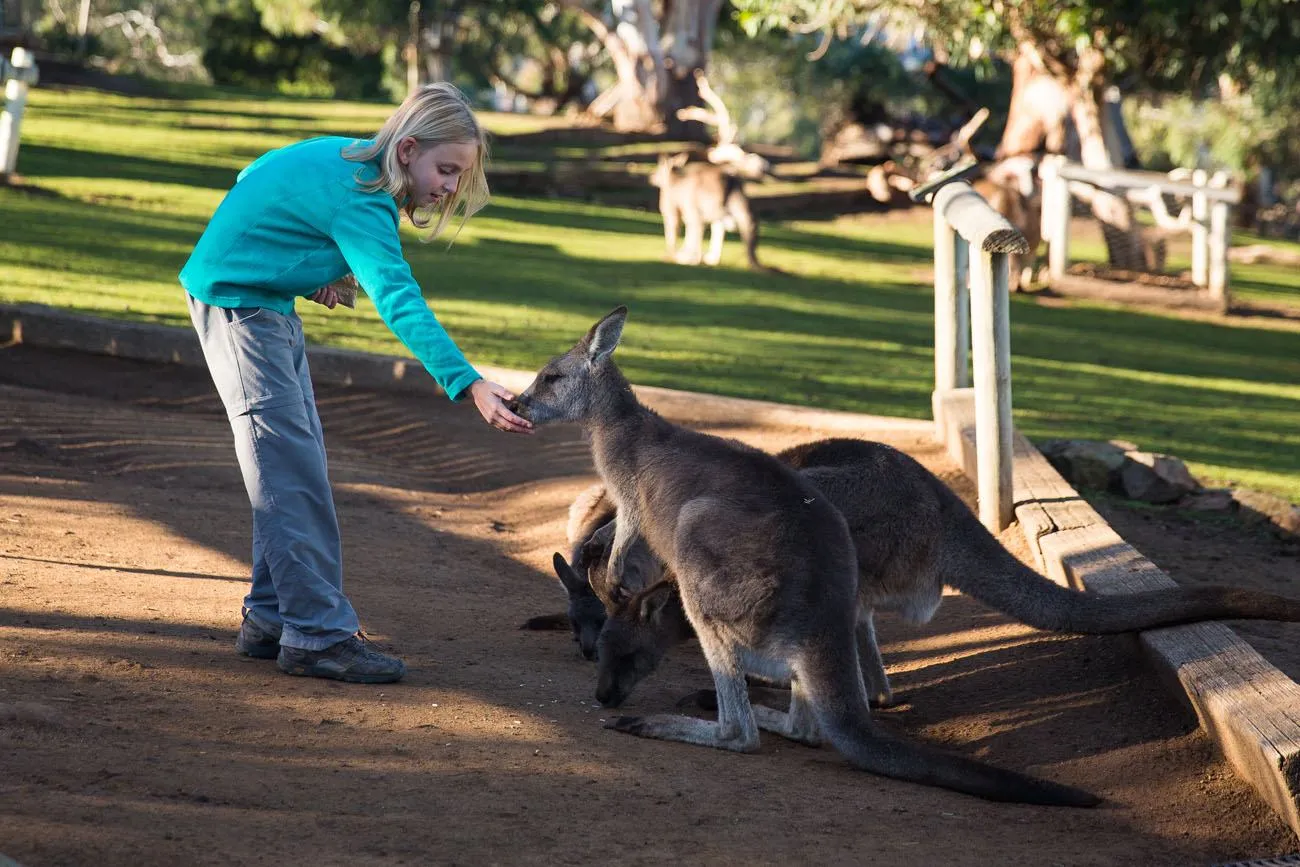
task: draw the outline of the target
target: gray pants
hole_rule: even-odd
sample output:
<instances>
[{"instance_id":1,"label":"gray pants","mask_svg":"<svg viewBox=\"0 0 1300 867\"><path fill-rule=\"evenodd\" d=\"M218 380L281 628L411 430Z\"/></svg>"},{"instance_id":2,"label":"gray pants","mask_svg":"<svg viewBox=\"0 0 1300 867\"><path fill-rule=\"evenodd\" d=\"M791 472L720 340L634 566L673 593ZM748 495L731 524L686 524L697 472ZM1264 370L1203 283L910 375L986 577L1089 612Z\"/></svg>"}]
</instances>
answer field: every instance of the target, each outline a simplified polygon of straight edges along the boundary
<instances>
[{"instance_id":1,"label":"gray pants","mask_svg":"<svg viewBox=\"0 0 1300 867\"><path fill-rule=\"evenodd\" d=\"M356 633L360 627L354 610L342 590L341 542L328 474L323 434L315 404L300 318L294 313L286 315L264 308L219 308L189 297L189 309L211 374L232 426L238 460L253 511L252 587L243 604L254 622L273 633L281 630L281 645L309 650L321 650Z\"/></svg>"}]
</instances>

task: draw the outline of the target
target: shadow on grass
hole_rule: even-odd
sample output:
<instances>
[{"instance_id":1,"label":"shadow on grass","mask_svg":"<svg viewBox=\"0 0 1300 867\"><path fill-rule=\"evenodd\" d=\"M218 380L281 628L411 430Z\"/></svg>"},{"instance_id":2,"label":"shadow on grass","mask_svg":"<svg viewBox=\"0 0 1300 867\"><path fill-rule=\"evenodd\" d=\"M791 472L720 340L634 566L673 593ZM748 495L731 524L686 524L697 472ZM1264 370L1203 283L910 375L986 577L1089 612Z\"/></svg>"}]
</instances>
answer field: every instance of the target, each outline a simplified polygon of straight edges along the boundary
<instances>
[{"instance_id":1,"label":"shadow on grass","mask_svg":"<svg viewBox=\"0 0 1300 867\"><path fill-rule=\"evenodd\" d=\"M236 170L193 162L177 162L44 145L30 144L22 147L19 168L20 173L33 176L103 178L132 180L225 190L233 184L237 176Z\"/></svg>"},{"instance_id":2,"label":"shadow on grass","mask_svg":"<svg viewBox=\"0 0 1300 867\"><path fill-rule=\"evenodd\" d=\"M543 200L509 199L488 209L484 236L467 238L453 248L408 244L407 253L433 307L472 359L530 370L571 345L596 318L621 303L633 308L621 360L634 382L911 418L927 416L933 373L932 294L900 262L923 268L929 253L890 236L890 226L860 229L850 238L778 225L764 235L775 265L793 253L819 253L862 264L835 276L771 275L731 267L691 268L661 261L658 217ZM1165 317L1156 313L1085 306L1047 307L1029 297L1012 302L1013 394L1019 428L1032 437L1122 438L1221 469L1280 473L1300 487L1300 334ZM49 302L104 315L77 296L105 275L158 281L160 272L173 276L202 229L202 220L114 206L92 206L72 201L22 199L14 231L4 238L24 259L5 253L0 262L52 263L69 272L67 297ZM367 304L358 314L306 312L309 334L389 352L402 352ZM196 183L187 167L145 159L123 162L101 155L96 168L110 176L151 176L166 170L179 183ZM609 244L645 250L645 259L606 260L599 245L586 255L563 248L590 232L609 233ZM37 147L37 158L80 160L79 152ZM175 324L186 324L178 288Z\"/></svg>"}]
</instances>

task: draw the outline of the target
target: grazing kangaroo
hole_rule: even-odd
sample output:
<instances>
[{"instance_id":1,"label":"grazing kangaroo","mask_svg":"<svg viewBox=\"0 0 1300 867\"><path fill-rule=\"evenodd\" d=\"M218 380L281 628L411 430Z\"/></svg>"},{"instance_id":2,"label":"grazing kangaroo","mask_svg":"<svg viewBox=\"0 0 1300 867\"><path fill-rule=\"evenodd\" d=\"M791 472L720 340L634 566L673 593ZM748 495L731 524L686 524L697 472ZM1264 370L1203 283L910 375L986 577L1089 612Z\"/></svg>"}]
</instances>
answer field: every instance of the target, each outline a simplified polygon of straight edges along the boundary
<instances>
[{"instance_id":1,"label":"grazing kangaroo","mask_svg":"<svg viewBox=\"0 0 1300 867\"><path fill-rule=\"evenodd\" d=\"M797 446L779 453L778 458L800 471L841 513L849 526L858 560L859 652L873 704L889 706L893 699L872 626L872 611L892 609L911 622L928 622L941 604L943 587L949 586L1027 625L1049 631L1096 634L1135 631L1211 619L1265 619L1300 622L1300 601L1264 592L1214 585L1106 595L1069 590L1047 579L1012 556L945 484L907 454L880 443L850 439L830 439ZM627 582L593 570L591 583L606 582L596 594L612 602L600 637L601 674L611 699L625 700L636 682L648 675L671 647L682 641L674 607L660 604L660 594L672 593L672 584L654 588L655 574L643 565ZM643 590L654 605L638 597Z\"/></svg>"},{"instance_id":2,"label":"grazing kangaroo","mask_svg":"<svg viewBox=\"0 0 1300 867\"><path fill-rule=\"evenodd\" d=\"M614 607L614 599L605 592L611 583L604 576L614 529L615 508L607 496L604 485L596 484L581 492L570 507L566 534L570 547L569 559L557 551L553 557L553 568L569 602L566 613L543 615L531 618L519 627L526 630L571 630L584 659L596 659L598 638L607 614ZM640 587L652 582L639 574L643 569L656 580L661 577L662 567L642 540L634 548L636 555L626 563L624 579L633 587ZM626 595L624 587L615 587L616 592Z\"/></svg>"},{"instance_id":3,"label":"grazing kangaroo","mask_svg":"<svg viewBox=\"0 0 1300 867\"><path fill-rule=\"evenodd\" d=\"M677 715L617 718L608 727L633 734L747 752L758 749L760 728L812 745L826 738L857 767L887 776L942 787L991 799L1050 805L1091 806L1099 800L1088 793L885 736L872 722L855 645L857 566L852 540L843 517L811 483L777 458L741 444L676 426L641 405L612 359L627 316L622 306L597 323L570 351L550 361L515 402L518 412L535 424L580 421L590 438L593 460L619 513L609 565L612 574L621 574L631 541L640 536L676 575L680 603L698 638L714 678L718 708L717 722ZM791 682L791 703L787 713L751 705L746 690L746 672Z\"/></svg>"},{"instance_id":4,"label":"grazing kangaroo","mask_svg":"<svg viewBox=\"0 0 1300 867\"><path fill-rule=\"evenodd\" d=\"M611 520L613 512L600 485L593 485L577 497L570 507L567 532L571 553L568 561L557 551L553 557L553 567L569 602L566 614L543 615L529 619L519 628L529 630L557 630L569 628L583 658L590 660L595 658L599 633L606 618L607 601L597 596L582 564L585 550L591 550L596 531ZM570 566L570 561L578 566L579 571Z\"/></svg>"},{"instance_id":5,"label":"grazing kangaroo","mask_svg":"<svg viewBox=\"0 0 1300 867\"><path fill-rule=\"evenodd\" d=\"M649 182L660 189L659 207L664 223L667 256L682 264L700 264L717 265L720 261L725 234L728 229L738 231L744 243L749 267L756 270L775 270L762 266L757 259L758 227L741 179L710 163L688 161L689 153L672 156L661 156ZM707 255L702 250L705 223L710 225L710 245ZM685 241L681 250L677 250L677 233L683 223L685 228Z\"/></svg>"}]
</instances>

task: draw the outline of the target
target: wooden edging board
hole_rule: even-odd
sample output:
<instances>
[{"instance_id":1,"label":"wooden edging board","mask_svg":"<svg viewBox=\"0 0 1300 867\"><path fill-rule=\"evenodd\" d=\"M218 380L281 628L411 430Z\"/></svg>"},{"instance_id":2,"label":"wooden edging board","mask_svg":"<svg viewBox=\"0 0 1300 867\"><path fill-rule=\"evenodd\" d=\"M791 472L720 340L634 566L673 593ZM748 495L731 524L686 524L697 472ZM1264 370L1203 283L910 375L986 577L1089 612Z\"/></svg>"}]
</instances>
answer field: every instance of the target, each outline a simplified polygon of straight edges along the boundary
<instances>
[{"instance_id":1,"label":"wooden edging board","mask_svg":"<svg viewBox=\"0 0 1300 867\"><path fill-rule=\"evenodd\" d=\"M1141 632L1137 639L1166 681L1187 703L1238 774L1250 783L1285 822L1300 837L1300 685L1267 661L1228 626L1215 621ZM1171 578L1125 541L1105 521L1062 477L1030 442L1017 432L1013 436L1013 475L1015 515L1043 574L1068 587L1100 593L1126 593L1176 586ZM935 430L949 453L971 478L976 478L973 389L957 389L934 401L942 414Z\"/></svg>"}]
</instances>

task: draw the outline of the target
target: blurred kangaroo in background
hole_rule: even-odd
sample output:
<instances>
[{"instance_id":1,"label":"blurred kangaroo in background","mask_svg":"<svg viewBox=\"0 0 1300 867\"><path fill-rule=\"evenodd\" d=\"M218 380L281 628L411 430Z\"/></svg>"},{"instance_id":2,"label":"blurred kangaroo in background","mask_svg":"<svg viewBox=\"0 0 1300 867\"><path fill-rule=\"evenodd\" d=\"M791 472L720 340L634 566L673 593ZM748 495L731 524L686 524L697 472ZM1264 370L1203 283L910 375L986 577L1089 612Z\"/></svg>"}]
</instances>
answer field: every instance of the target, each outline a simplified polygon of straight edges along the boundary
<instances>
[{"instance_id":1,"label":"blurred kangaroo in background","mask_svg":"<svg viewBox=\"0 0 1300 867\"><path fill-rule=\"evenodd\" d=\"M716 165L705 162L688 162L689 153L672 156L661 156L649 182L660 189L659 209L663 219L667 256L682 264L700 264L717 265L720 261L726 230L738 231L744 243L750 269L774 271L760 264L757 258L758 225L745 192L743 180ZM710 228L710 243L707 255L703 250L703 236L706 223ZM685 245L678 251L677 240L679 227L685 226Z\"/></svg>"},{"instance_id":2,"label":"blurred kangaroo in background","mask_svg":"<svg viewBox=\"0 0 1300 867\"><path fill-rule=\"evenodd\" d=\"M747 752L758 749L760 727L804 743L819 744L824 737L857 767L880 774L999 800L1055 805L1090 806L1098 802L1092 794L886 736L872 723L855 644L858 582L855 549L843 516L813 484L777 458L747 446L674 425L640 404L612 357L626 321L627 308L619 308L596 324L570 351L548 363L514 404L517 412L538 425L565 420L581 423L589 437L594 463L619 513L607 570L622 575L631 542L641 537L676 576L677 596L714 676L718 721L675 715L620 717L607 725L626 733ZM791 698L788 713L749 703L746 673L791 682Z\"/></svg>"}]
</instances>

